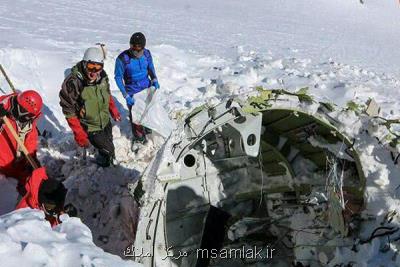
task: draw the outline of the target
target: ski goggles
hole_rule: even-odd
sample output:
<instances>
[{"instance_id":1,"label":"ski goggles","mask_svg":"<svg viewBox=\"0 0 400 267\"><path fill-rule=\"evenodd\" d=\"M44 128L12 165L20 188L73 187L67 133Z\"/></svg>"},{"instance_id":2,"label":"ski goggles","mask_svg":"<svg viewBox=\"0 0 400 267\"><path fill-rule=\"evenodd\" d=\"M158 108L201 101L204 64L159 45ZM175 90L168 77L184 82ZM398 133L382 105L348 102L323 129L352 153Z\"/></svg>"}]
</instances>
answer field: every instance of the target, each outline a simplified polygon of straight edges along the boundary
<instances>
[{"instance_id":1,"label":"ski goggles","mask_svg":"<svg viewBox=\"0 0 400 267\"><path fill-rule=\"evenodd\" d=\"M91 62L87 62L86 67L87 71L90 72L98 72L102 70L103 68L103 64Z\"/></svg>"}]
</instances>

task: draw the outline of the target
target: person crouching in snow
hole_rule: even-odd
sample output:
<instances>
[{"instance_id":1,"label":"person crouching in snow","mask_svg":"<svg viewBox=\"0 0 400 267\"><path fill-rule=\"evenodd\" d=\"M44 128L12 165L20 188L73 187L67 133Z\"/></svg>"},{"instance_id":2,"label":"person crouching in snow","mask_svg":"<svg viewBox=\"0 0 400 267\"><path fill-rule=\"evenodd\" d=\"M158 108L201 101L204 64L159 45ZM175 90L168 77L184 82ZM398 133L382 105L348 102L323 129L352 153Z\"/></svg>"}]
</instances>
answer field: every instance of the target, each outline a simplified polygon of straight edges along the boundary
<instances>
[{"instance_id":1,"label":"person crouching in snow","mask_svg":"<svg viewBox=\"0 0 400 267\"><path fill-rule=\"evenodd\" d=\"M32 175L29 177L25 186L26 192L25 196L21 200L17 205L16 209L26 208L28 207L34 209L42 210L45 214L45 219L49 221L52 227L56 226L60 223L59 219L59 215L64 214L64 204L67 191L63 184L61 182L54 179L48 178L45 167L41 167L32 171Z\"/></svg>"},{"instance_id":2,"label":"person crouching in snow","mask_svg":"<svg viewBox=\"0 0 400 267\"><path fill-rule=\"evenodd\" d=\"M61 107L69 125L73 132L77 144L82 147L88 147L90 142L99 152L96 161L99 166L106 167L111 165L115 156L115 148L113 143L112 126L110 116L116 121L120 121L121 117L111 94L108 76L103 68L104 62L104 55L102 49L95 47L91 47L86 50L82 61L78 62L71 70L71 74L66 77L62 85L62 88L59 94Z\"/></svg>"},{"instance_id":3,"label":"person crouching in snow","mask_svg":"<svg viewBox=\"0 0 400 267\"><path fill-rule=\"evenodd\" d=\"M156 89L160 88L155 71L152 57L150 51L145 48L146 43L146 39L143 33L137 32L130 37L130 49L124 51L117 57L115 65L115 80L117 85L126 101L129 111L130 116L129 117L131 123L133 136L133 143L137 142L142 143L146 143L146 131L150 130L143 127L143 126L133 123L132 118L132 107L135 103L134 94L141 92L143 90L152 86Z\"/></svg>"},{"instance_id":4,"label":"person crouching in snow","mask_svg":"<svg viewBox=\"0 0 400 267\"><path fill-rule=\"evenodd\" d=\"M18 184L17 189L21 196L25 194L24 186L27 178L32 173L32 168L23 153L21 148L5 123L1 118L6 117L10 122L18 136L25 146L29 155L34 161L38 162L36 155L38 140L37 121L41 114L43 103L41 96L35 90L28 90L23 92L0 96L0 173L8 177L12 177L18 180Z\"/></svg>"}]
</instances>

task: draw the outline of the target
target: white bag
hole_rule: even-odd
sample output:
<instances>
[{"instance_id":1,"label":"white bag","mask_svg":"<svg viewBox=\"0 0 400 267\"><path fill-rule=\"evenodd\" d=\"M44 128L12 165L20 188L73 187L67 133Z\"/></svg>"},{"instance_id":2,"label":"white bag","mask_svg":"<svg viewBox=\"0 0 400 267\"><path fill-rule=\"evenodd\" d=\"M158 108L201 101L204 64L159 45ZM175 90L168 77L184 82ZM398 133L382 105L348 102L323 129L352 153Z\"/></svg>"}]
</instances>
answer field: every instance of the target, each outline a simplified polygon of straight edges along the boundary
<instances>
[{"instance_id":1,"label":"white bag","mask_svg":"<svg viewBox=\"0 0 400 267\"><path fill-rule=\"evenodd\" d=\"M144 126L154 131L159 134L165 138L167 138L170 134L174 128L174 123L169 119L167 111L163 107L158 100L159 95L154 87L150 87L134 95L135 104L132 108L132 120L135 124L139 124Z\"/></svg>"}]
</instances>

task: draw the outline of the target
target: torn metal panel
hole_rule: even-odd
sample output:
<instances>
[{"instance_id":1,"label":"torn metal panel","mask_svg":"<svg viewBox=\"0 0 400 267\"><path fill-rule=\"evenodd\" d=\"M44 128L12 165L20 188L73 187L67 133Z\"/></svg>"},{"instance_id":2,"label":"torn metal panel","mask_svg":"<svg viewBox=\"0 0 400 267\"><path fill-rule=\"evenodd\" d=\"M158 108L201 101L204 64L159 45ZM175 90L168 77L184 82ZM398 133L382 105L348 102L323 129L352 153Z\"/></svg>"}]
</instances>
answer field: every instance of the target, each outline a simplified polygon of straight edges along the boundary
<instances>
[{"instance_id":1,"label":"torn metal panel","mask_svg":"<svg viewBox=\"0 0 400 267\"><path fill-rule=\"evenodd\" d=\"M344 238L350 233L349 229L353 214L348 213L349 208L358 207L356 212L361 212L364 201L363 195L365 180L358 154L352 147L351 138L347 137L327 118L325 113L313 107L314 113L296 96L292 95L286 109L282 101L276 106L271 92L262 95L261 99L251 98L252 103L228 100L214 107L204 106L189 115L168 142L168 157L160 158L156 170L157 179L153 181L159 190L148 196L142 211L138 230L151 233L139 234L135 245L144 247L149 245L148 236L153 236L152 242L158 243L151 260L143 259L145 266L155 266L159 263L165 266L192 266L196 265L195 249L203 247L215 247L209 241L213 235L207 222L210 206L214 207L223 218L223 227L218 228L224 240L217 242L225 248L240 245L265 245L269 242L279 243L285 256L296 257L300 249L287 249L307 241L317 256L319 251L331 256L331 246L328 241L340 235ZM177 251L188 251L186 259L169 259L165 262L160 260L161 250L172 246ZM333 183L329 178L329 172L332 168L328 163L328 157L332 157L340 170L341 183ZM235 235L234 241L226 238L229 230L244 222L246 229L243 235ZM206 266L217 266L223 263L216 260L206 260ZM154 219L154 205L160 210ZM301 227L308 234L295 232ZM158 220L157 227L151 224Z\"/></svg>"}]
</instances>

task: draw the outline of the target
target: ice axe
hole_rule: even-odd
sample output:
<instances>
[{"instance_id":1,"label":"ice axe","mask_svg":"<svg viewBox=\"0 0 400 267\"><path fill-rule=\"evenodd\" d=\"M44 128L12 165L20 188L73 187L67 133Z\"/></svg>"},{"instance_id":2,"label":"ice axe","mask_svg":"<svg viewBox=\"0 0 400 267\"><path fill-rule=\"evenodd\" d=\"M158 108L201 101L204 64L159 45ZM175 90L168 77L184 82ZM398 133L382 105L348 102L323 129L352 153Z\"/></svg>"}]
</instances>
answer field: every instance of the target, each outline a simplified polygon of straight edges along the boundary
<instances>
[{"instance_id":1,"label":"ice axe","mask_svg":"<svg viewBox=\"0 0 400 267\"><path fill-rule=\"evenodd\" d=\"M36 161L30 156L28 151L24 144L14 129L12 125L6 116L3 116L2 119L4 122L6 126L11 133L12 135L15 139L20 147L21 147L22 151L27 159L28 161L34 169L36 169L40 167Z\"/></svg>"},{"instance_id":2,"label":"ice axe","mask_svg":"<svg viewBox=\"0 0 400 267\"><path fill-rule=\"evenodd\" d=\"M105 44L103 43L98 42L100 43L96 43L96 45L99 45L101 49L103 54L103 58L106 59L107 54L105 46Z\"/></svg>"},{"instance_id":3,"label":"ice axe","mask_svg":"<svg viewBox=\"0 0 400 267\"><path fill-rule=\"evenodd\" d=\"M15 94L16 92L16 90L14 86L6 73L2 65L0 63L0 70L8 83L10 86L10 87Z\"/></svg>"}]
</instances>

